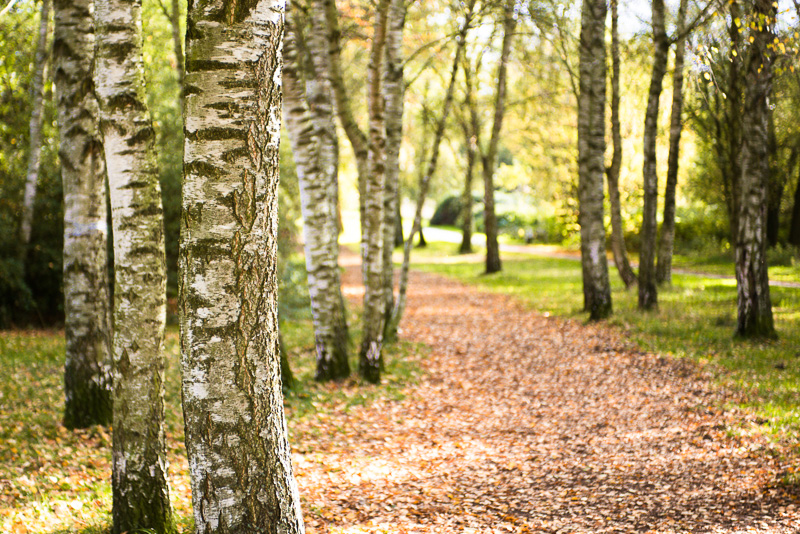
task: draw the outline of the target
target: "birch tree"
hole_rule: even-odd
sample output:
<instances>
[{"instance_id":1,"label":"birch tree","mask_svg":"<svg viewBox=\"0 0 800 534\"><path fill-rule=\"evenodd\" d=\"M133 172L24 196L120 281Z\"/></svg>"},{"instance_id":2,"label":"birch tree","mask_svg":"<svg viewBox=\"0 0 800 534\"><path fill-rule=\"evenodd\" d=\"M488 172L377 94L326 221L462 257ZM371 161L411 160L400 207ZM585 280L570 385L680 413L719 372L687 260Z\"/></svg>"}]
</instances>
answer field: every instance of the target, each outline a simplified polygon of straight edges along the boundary
<instances>
[{"instance_id":1,"label":"birch tree","mask_svg":"<svg viewBox=\"0 0 800 534\"><path fill-rule=\"evenodd\" d=\"M500 136L505 110L505 104L507 88L507 67L511 51L511 46L516 25L514 0L507 0L503 7L503 16L502 20L503 36L497 74L497 85L495 100L494 118L488 147L481 154L484 185L484 222L486 238L485 274L489 274L500 271L502 267L499 252L497 219L494 206L494 177Z\"/></svg>"},{"instance_id":2,"label":"birch tree","mask_svg":"<svg viewBox=\"0 0 800 534\"><path fill-rule=\"evenodd\" d=\"M94 49L94 27L92 19L93 0L75 0L71 2L58 1L54 6L54 73L60 141L59 151L64 199L64 272L63 276L66 344L64 425L68 428L83 428L96 424L112 423L111 324L107 248L108 229L103 144L99 128L99 109L94 93L86 90L86 80L91 80Z\"/></svg>"},{"instance_id":3,"label":"birch tree","mask_svg":"<svg viewBox=\"0 0 800 534\"><path fill-rule=\"evenodd\" d=\"M619 180L623 155L620 116L620 61L618 19L618 0L611 0L611 47L612 65L611 88L611 124L613 152L611 164L606 170L610 210L611 230L611 246L615 264L620 277L627 288L636 285L637 277L631 266L626 247L622 223L621 206L619 187Z\"/></svg>"},{"instance_id":4,"label":"birch tree","mask_svg":"<svg viewBox=\"0 0 800 534\"><path fill-rule=\"evenodd\" d=\"M681 0L678 13L677 30L679 37L676 42L675 58L673 80L673 95L670 124L668 166L664 196L663 219L658 245L658 251L656 271L656 283L671 283L672 259L674 246L676 194L681 136L683 125L682 115L683 111L683 72L685 60L685 47L687 39L684 35L688 0Z\"/></svg>"},{"instance_id":5,"label":"birch tree","mask_svg":"<svg viewBox=\"0 0 800 534\"><path fill-rule=\"evenodd\" d=\"M612 305L605 247L605 232L603 214L604 191L603 187L605 138L605 99L606 67L605 32L606 4L605 0L584 0L582 8L580 46L578 120L579 199L580 207L579 220L581 231L581 256L585 310L590 313L590 320L598 320L609 316L612 311Z\"/></svg>"},{"instance_id":6,"label":"birch tree","mask_svg":"<svg viewBox=\"0 0 800 534\"><path fill-rule=\"evenodd\" d=\"M297 170L301 196L301 207L304 223L304 248L315 335L317 366L315 378L319 381L346 378L350 372L347 355L349 339L338 264L339 256L337 214L338 188L338 151L329 84L324 72L312 67L307 84L303 78L302 62L298 44L301 39L301 22L295 13L296 9L291 3L287 7L286 30L284 38L284 115ZM308 44L315 61L323 61L327 58Z\"/></svg>"},{"instance_id":7,"label":"birch tree","mask_svg":"<svg viewBox=\"0 0 800 534\"><path fill-rule=\"evenodd\" d=\"M406 0L391 0L388 14L386 52L385 54L383 87L385 106L386 149L386 177L384 197L384 230L383 241L384 295L385 295L384 322L386 326L384 336L386 340L395 340L397 332L390 328L394 305L394 272L392 255L397 242L396 235L398 228L402 235L402 225L399 220L399 189L400 167L399 157L402 140L405 88L403 50L403 31L406 19Z\"/></svg>"},{"instance_id":8,"label":"birch tree","mask_svg":"<svg viewBox=\"0 0 800 534\"><path fill-rule=\"evenodd\" d=\"M23 261L30 240L33 212L40 167L42 136L43 97L48 48L47 43L51 4L51 0L43 0L41 9L34 63L34 73L31 88L32 111L29 123L29 151L23 203L22 217L20 229L21 243L20 249Z\"/></svg>"},{"instance_id":9,"label":"birch tree","mask_svg":"<svg viewBox=\"0 0 800 534\"><path fill-rule=\"evenodd\" d=\"M385 324L385 318L384 227L385 223L384 200L386 185L386 138L385 105L382 87L383 79L382 68L385 50L391 0L379 0L374 15L373 35L367 74L367 103L369 115L368 158L367 178L365 182L365 217L362 221L363 242L362 259L365 291L363 313L363 336L359 353L359 374L370 382L378 383L383 365L382 354Z\"/></svg>"},{"instance_id":10,"label":"birch tree","mask_svg":"<svg viewBox=\"0 0 800 534\"><path fill-rule=\"evenodd\" d=\"M717 0L709 0L689 24L684 25L671 37L666 34L666 13L664 0L652 0L652 26L654 46L653 64L645 118L643 140L643 183L644 197L641 233L641 244L639 269L638 306L640 310L648 310L658 308L655 264L657 240L657 219L658 185L656 150L658 127L659 101L662 90L663 80L667 70L667 54L672 43L683 40L687 34L703 22L710 8L715 5Z\"/></svg>"},{"instance_id":11,"label":"birch tree","mask_svg":"<svg viewBox=\"0 0 800 534\"><path fill-rule=\"evenodd\" d=\"M162 208L154 146L154 133L146 103L141 46L141 3L122 0L96 0L94 18L97 33L95 83L100 109L112 213L115 266L115 284L113 362L114 402L113 437L113 533L120 533L149 527L159 533L173 530L167 483L167 464L164 429L163 382L165 363L163 345L166 316L166 276Z\"/></svg>"},{"instance_id":12,"label":"birch tree","mask_svg":"<svg viewBox=\"0 0 800 534\"><path fill-rule=\"evenodd\" d=\"M404 245L404 252L399 283L399 295L387 330L395 336L405 310L410 262L410 256L413 245L414 236L421 231L422 217L422 209L426 199L431 179L435 172L437 165L441 143L444 137L447 120L452 106L457 75L459 65L466 46L466 38L472 22L476 0L469 0L465 17L456 39L456 48L451 69L449 81L442 107L442 113L437 122L429 160L424 172L419 178L418 195L412 229Z\"/></svg>"},{"instance_id":13,"label":"birch tree","mask_svg":"<svg viewBox=\"0 0 800 534\"><path fill-rule=\"evenodd\" d=\"M196 533L304 533L298 490L293 474L281 389L277 307L277 203L281 105L281 46L283 38L283 1L271 0L244 3L227 0L194 1L189 7L186 55L186 86L184 171L180 291L182 358L182 386L187 448L190 466Z\"/></svg>"},{"instance_id":14,"label":"birch tree","mask_svg":"<svg viewBox=\"0 0 800 534\"><path fill-rule=\"evenodd\" d=\"M738 238L736 242L736 273L738 293L737 335L745 337L773 337L775 333L770 296L766 257L766 199L769 176L769 104L772 88L774 52L769 50L773 46L776 5L770 0L753 0L751 16L751 44L748 50L744 73L745 93L745 104L742 118L743 138L738 225Z\"/></svg>"},{"instance_id":15,"label":"birch tree","mask_svg":"<svg viewBox=\"0 0 800 534\"><path fill-rule=\"evenodd\" d=\"M373 9L373 30L367 74L367 92L368 132L364 134L355 120L342 72L339 15L334 0L313 0L312 16L315 24L323 18L328 41L329 73L338 117L354 152L359 180L359 197L362 233L361 245L362 273L365 289L362 328L363 335L359 352L359 374L368 381L378 382L383 364L382 349L384 341L391 279L391 268L386 266L387 248L393 245L385 242L390 233L385 224L393 224L393 217L384 213L388 203L387 181L396 179L396 171L387 167L397 165L390 151L387 157L387 135L400 136L402 125L398 114L402 113L402 87L390 88L388 96L384 88L388 80L390 84L402 84L402 69L397 69L400 60L399 49L406 7L397 0L379 0ZM393 52L387 52L387 45L397 49ZM389 63L393 65L391 73L386 69ZM396 187L390 184L389 191ZM387 123L387 104L389 113Z\"/></svg>"},{"instance_id":16,"label":"birch tree","mask_svg":"<svg viewBox=\"0 0 800 534\"><path fill-rule=\"evenodd\" d=\"M641 232L641 245L639 269L638 304L639 309L648 310L657 308L657 293L655 273L655 255L657 224L656 216L657 208L658 186L656 152L657 130L659 107L659 100L662 90L663 79L667 69L667 57L670 44L666 29L664 0L652 0L652 25L654 48L653 64L645 118L643 148L644 161L643 168L643 179L644 201Z\"/></svg>"}]
</instances>

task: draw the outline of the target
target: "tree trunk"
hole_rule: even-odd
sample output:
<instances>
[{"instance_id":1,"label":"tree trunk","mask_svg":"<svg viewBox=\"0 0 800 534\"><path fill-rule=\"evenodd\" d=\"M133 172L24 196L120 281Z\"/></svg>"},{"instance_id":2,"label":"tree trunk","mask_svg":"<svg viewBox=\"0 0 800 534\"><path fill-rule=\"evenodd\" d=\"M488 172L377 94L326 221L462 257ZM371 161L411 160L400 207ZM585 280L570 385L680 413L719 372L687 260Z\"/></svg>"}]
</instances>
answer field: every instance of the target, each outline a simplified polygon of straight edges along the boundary
<instances>
[{"instance_id":1,"label":"tree trunk","mask_svg":"<svg viewBox=\"0 0 800 534\"><path fill-rule=\"evenodd\" d=\"M467 161L465 173L464 188L462 195L462 212L461 216L462 236L462 240L459 249L459 254L467 254L472 253L472 228L473 224L472 207L473 202L472 193L472 187L474 176L474 169L477 156L477 147L475 137L469 128L464 128Z\"/></svg>"},{"instance_id":2,"label":"tree trunk","mask_svg":"<svg viewBox=\"0 0 800 534\"><path fill-rule=\"evenodd\" d=\"M164 431L163 380L166 363L163 348L166 313L166 274L162 207L154 144L155 137L146 103L141 44L141 3L123 0L96 0L94 18L97 34L95 84L101 112L101 121L112 211L115 269L114 343L113 500L113 532L117 534L138 529L150 528L159 533L173 531L167 481L167 463Z\"/></svg>"},{"instance_id":3,"label":"tree trunk","mask_svg":"<svg viewBox=\"0 0 800 534\"><path fill-rule=\"evenodd\" d=\"M424 236L423 230L421 226L420 227L417 233L419 237L416 247L419 248L423 248L427 247L427 242Z\"/></svg>"},{"instance_id":4,"label":"tree trunk","mask_svg":"<svg viewBox=\"0 0 800 534\"><path fill-rule=\"evenodd\" d=\"M369 382L378 383L383 365L382 352L385 324L385 300L383 258L384 224L385 220L384 205L386 174L386 124L382 84L383 80L382 69L388 30L389 9L392 0L380 0L375 10L374 29L368 71L369 150L367 179L365 186L365 218L363 222L363 236L362 260L365 290L363 310L363 336L359 356L359 374Z\"/></svg>"},{"instance_id":5,"label":"tree trunk","mask_svg":"<svg viewBox=\"0 0 800 534\"><path fill-rule=\"evenodd\" d=\"M659 243L656 273L656 283L671 284L671 270L674 245L675 225L676 192L678 176L680 141L682 131L683 95L683 73L685 53L685 37L681 37L676 43L675 61L673 79L673 96L671 114L667 176L665 189L663 218ZM681 0L678 16L677 27L677 35L683 35L685 28L685 22L688 0Z\"/></svg>"},{"instance_id":6,"label":"tree trunk","mask_svg":"<svg viewBox=\"0 0 800 534\"><path fill-rule=\"evenodd\" d=\"M394 243L395 247L404 246L404 241L402 219L400 207L401 207L401 199L400 192L398 186L396 200L394 203L395 209L395 222Z\"/></svg>"},{"instance_id":7,"label":"tree trunk","mask_svg":"<svg viewBox=\"0 0 800 534\"><path fill-rule=\"evenodd\" d=\"M87 80L91 80L94 51L94 36L92 16L92 0L58 1L54 4L54 75L60 139L59 153L61 168L65 209L64 230L64 292L66 348L64 425L68 428L84 428L97 424L107 425L112 422L111 315L109 292L107 247L108 229L103 143L99 129L98 103L93 92L85 90Z\"/></svg>"},{"instance_id":8,"label":"tree trunk","mask_svg":"<svg viewBox=\"0 0 800 534\"><path fill-rule=\"evenodd\" d=\"M172 35L174 52L176 60L176 68L178 75L180 106L181 112L184 108L185 90L185 77L184 56L182 44L182 38L180 26L181 13L179 0L171 0L170 20Z\"/></svg>"},{"instance_id":9,"label":"tree trunk","mask_svg":"<svg viewBox=\"0 0 800 534\"><path fill-rule=\"evenodd\" d=\"M741 14L737 0L732 0L729 5L729 10L731 22L728 28L731 42L731 49L737 51L737 55L730 59L728 83L727 105L728 147L728 169L730 184L730 228L732 244L735 250L739 232L739 220L741 192L740 181L741 177L742 129L742 85L743 78L740 71L742 54L742 40L739 28L735 22L740 19Z\"/></svg>"},{"instance_id":10,"label":"tree trunk","mask_svg":"<svg viewBox=\"0 0 800 534\"><path fill-rule=\"evenodd\" d=\"M768 247L774 247L778 244L780 225L780 215L782 199L784 191L786 174L779 161L779 150L774 121L774 110L768 109L769 116L768 121L768 167L766 233Z\"/></svg>"},{"instance_id":11,"label":"tree trunk","mask_svg":"<svg viewBox=\"0 0 800 534\"><path fill-rule=\"evenodd\" d=\"M396 336L397 330L405 310L406 303L411 250L415 236L418 232L422 243L424 239L422 229L422 210L429 188L431 179L436 170L441 143L444 137L447 121L452 105L458 69L459 64L466 45L466 38L472 22L473 12L476 0L469 0L466 15L462 26L459 31L449 82L442 107L442 113L438 120L429 158L425 172L419 176L418 195L412 229L405 243L399 282L399 294L387 331L391 332Z\"/></svg>"},{"instance_id":12,"label":"tree trunk","mask_svg":"<svg viewBox=\"0 0 800 534\"><path fill-rule=\"evenodd\" d=\"M638 306L640 310L650 310L658 307L655 268L655 259L657 232L657 213L658 183L656 153L656 145L658 129L659 100L662 90L663 79L666 73L669 44L665 28L665 11L664 0L652 0L652 26L654 38L654 56L644 129L644 149L643 180L644 200L639 269Z\"/></svg>"},{"instance_id":13,"label":"tree trunk","mask_svg":"<svg viewBox=\"0 0 800 534\"><path fill-rule=\"evenodd\" d=\"M738 235L736 246L736 272L738 292L738 308L737 335L744 337L774 337L775 333L771 305L766 258L766 202L769 174L768 144L769 100L772 90L772 53L767 50L774 37L775 10L771 0L755 0L753 10L753 20L766 20L760 28L751 30L752 43L749 49L745 75L745 104L743 116L743 135L741 190Z\"/></svg>"},{"instance_id":14,"label":"tree trunk","mask_svg":"<svg viewBox=\"0 0 800 534\"><path fill-rule=\"evenodd\" d=\"M246 3L219 0L189 5L187 38L184 176L180 283L183 393L187 450L191 471L195 533L303 533L298 487L294 479L284 413L278 344L277 291L277 207L281 101L281 47L283 35L283 1L269 0Z\"/></svg>"},{"instance_id":15,"label":"tree trunk","mask_svg":"<svg viewBox=\"0 0 800 534\"><path fill-rule=\"evenodd\" d=\"M42 140L43 94L45 68L47 61L47 40L51 5L50 0L43 0L40 14L40 18L34 63L34 71L31 89L31 101L32 111L29 124L29 150L24 197L22 209L20 255L23 265L27 250L27 246L30 241L34 204L39 175Z\"/></svg>"},{"instance_id":16,"label":"tree trunk","mask_svg":"<svg viewBox=\"0 0 800 534\"><path fill-rule=\"evenodd\" d=\"M619 189L619 179L622 161L622 139L619 113L620 97L620 62L618 24L618 0L611 0L611 12L612 28L611 33L612 73L611 86L612 90L611 107L611 120L613 153L611 165L607 170L607 178L609 193L611 228L612 226L611 241L613 256L617 270L625 286L629 288L637 284L637 278L631 266L627 253L622 223L621 204Z\"/></svg>"},{"instance_id":17,"label":"tree trunk","mask_svg":"<svg viewBox=\"0 0 800 534\"><path fill-rule=\"evenodd\" d=\"M362 234L361 247L365 248L366 206L366 183L369 172L368 166L369 144L367 135L359 128L352 110L349 94L345 85L341 64L341 31L339 25L339 14L335 0L312 0L311 10L312 24L319 28L323 28L326 33L329 70L328 75L333 90L336 112L354 153L357 167L359 198L359 206Z\"/></svg>"},{"instance_id":18,"label":"tree trunk","mask_svg":"<svg viewBox=\"0 0 800 534\"><path fill-rule=\"evenodd\" d=\"M298 51L298 34L300 30L296 16L292 13L286 19L283 78L284 96L284 118L291 143L299 181L302 213L304 221L304 245L315 337L317 368L315 378L322 381L346 378L350 372L347 352L349 339L338 265L338 231L336 218L338 193L337 180L337 151L332 145L331 133L332 115L330 87L315 71L309 74L313 82L308 84L308 89L304 86ZM315 109L316 121L312 120L309 104ZM291 13L295 9L290 3L287 8Z\"/></svg>"},{"instance_id":19,"label":"tree trunk","mask_svg":"<svg viewBox=\"0 0 800 534\"><path fill-rule=\"evenodd\" d=\"M505 109L507 77L507 66L511 51L511 45L516 25L514 10L515 2L510 0L504 4L503 23L503 37L501 53L497 76L497 90L495 104L494 121L489 146L486 153L482 157L484 185L484 220L486 236L486 250L485 273L489 274L499 272L502 267L499 252L497 220L494 205L494 175L500 136Z\"/></svg>"},{"instance_id":20,"label":"tree trunk","mask_svg":"<svg viewBox=\"0 0 800 534\"><path fill-rule=\"evenodd\" d=\"M384 312L385 340L392 341L397 338L397 331L390 328L392 315L394 311L394 271L392 257L395 245L396 220L398 208L399 178L400 173L399 160L402 137L405 87L402 51L404 29L406 17L406 5L404 0L391 0L387 32L386 53L384 68L384 86L386 113L386 184L384 198L384 246L383 251L385 307Z\"/></svg>"},{"instance_id":21,"label":"tree trunk","mask_svg":"<svg viewBox=\"0 0 800 534\"><path fill-rule=\"evenodd\" d=\"M295 387L296 381L290 366L287 352L283 340L279 330L278 343L278 348L280 363L280 371L282 390L285 393Z\"/></svg>"},{"instance_id":22,"label":"tree trunk","mask_svg":"<svg viewBox=\"0 0 800 534\"><path fill-rule=\"evenodd\" d=\"M598 320L608 317L612 311L612 307L605 242L605 234L603 210L604 187L605 116L606 66L605 33L606 4L604 0L583 0L580 45L580 92L578 116L578 137L579 189L581 240L581 257L583 277L585 308L590 314L590 320Z\"/></svg>"}]
</instances>

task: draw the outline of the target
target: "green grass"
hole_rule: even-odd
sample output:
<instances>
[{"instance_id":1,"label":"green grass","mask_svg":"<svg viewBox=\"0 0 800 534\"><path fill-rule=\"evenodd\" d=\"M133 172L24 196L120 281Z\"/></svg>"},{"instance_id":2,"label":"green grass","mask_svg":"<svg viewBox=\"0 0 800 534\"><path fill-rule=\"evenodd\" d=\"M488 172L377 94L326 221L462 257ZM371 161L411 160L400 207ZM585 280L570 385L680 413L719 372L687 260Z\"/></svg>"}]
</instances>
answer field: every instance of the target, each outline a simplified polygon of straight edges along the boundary
<instances>
[{"instance_id":1,"label":"green grass","mask_svg":"<svg viewBox=\"0 0 800 534\"><path fill-rule=\"evenodd\" d=\"M61 425L63 407L64 331L0 331L0 533L99 534L108 532L111 520L111 429L96 427L70 432ZM306 311L289 308L286 314L294 318L283 322L282 330L297 384L284 398L292 449L301 453L314 450L317 417L325 417L351 406L371 403L378 399L400 399L405 396L407 387L417 381L421 373L419 362L426 350L409 343L400 343L387 347L385 354L386 367L381 386L364 383L357 377L356 363L359 317L356 309L350 312L351 336L354 341L351 352L352 378L338 383L319 384L313 380L315 361L312 323ZM165 415L172 505L178 531L187 534L193 531L188 466L184 444L180 386L180 354L177 328L169 327L165 345L168 364L165 380ZM285 303L301 305L303 298L289 295ZM294 289L301 295L303 286Z\"/></svg>"},{"instance_id":2,"label":"green grass","mask_svg":"<svg viewBox=\"0 0 800 534\"><path fill-rule=\"evenodd\" d=\"M776 439L800 443L800 288L771 288L774 315L779 337L776 341L745 341L733 339L736 320L736 281L681 274L673 275L673 286L659 290L659 311L647 313L638 312L636 291L625 291L611 263L610 267L615 315L606 323L620 329L643 349L693 360L712 374L719 385L733 390L738 398L736 405L752 412L757 420L767 420L762 427ZM585 321L589 315L582 312L582 291L580 265L578 261L505 254L502 273L483 275L483 263L456 263L455 245L432 242L427 249L415 249L414 267L452 277L490 291L513 295L540 312ZM439 263L443 257L447 257L447 263Z\"/></svg>"}]
</instances>

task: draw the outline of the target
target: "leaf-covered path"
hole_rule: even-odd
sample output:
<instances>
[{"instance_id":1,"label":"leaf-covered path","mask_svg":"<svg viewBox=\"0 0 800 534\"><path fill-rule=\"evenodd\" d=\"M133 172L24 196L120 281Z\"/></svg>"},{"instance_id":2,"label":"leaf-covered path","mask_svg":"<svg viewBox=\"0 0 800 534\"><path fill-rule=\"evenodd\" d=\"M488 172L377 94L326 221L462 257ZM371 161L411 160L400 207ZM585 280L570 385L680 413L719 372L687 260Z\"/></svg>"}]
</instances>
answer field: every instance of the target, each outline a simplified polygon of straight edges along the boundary
<instances>
[{"instance_id":1,"label":"leaf-covered path","mask_svg":"<svg viewBox=\"0 0 800 534\"><path fill-rule=\"evenodd\" d=\"M319 420L312 450L294 455L309 532L523 532L794 533L800 531L800 502L778 483L783 467L768 443L757 437L732 437L726 430L746 416L718 410L722 399L692 366L638 351L606 328L542 316L501 295L484 293L439 276L414 272L412 276L408 310L401 327L401 338L430 346L423 377L406 391L405 399L343 409ZM358 268L349 267L345 279L347 297L355 301L361 298Z\"/></svg>"}]
</instances>

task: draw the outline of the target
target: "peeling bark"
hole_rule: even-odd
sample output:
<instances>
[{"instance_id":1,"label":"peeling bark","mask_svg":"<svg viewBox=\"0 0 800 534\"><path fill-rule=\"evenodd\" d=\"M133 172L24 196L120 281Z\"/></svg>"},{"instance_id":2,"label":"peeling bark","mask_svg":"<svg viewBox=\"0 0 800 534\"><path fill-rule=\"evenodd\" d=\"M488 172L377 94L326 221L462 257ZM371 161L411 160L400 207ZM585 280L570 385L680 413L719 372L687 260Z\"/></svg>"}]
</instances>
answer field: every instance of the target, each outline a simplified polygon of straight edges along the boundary
<instances>
[{"instance_id":1,"label":"peeling bark","mask_svg":"<svg viewBox=\"0 0 800 534\"><path fill-rule=\"evenodd\" d=\"M64 425L68 428L84 428L97 424L109 425L112 421L111 308L109 292L107 246L108 230L103 143L99 128L99 109L91 84L95 37L92 16L92 0L57 0L54 5L54 73L60 142L59 150L65 207L63 274L66 344Z\"/></svg>"},{"instance_id":2,"label":"peeling bark","mask_svg":"<svg viewBox=\"0 0 800 534\"><path fill-rule=\"evenodd\" d=\"M622 162L622 144L621 127L619 114L620 96L620 63L618 21L618 0L610 0L612 25L611 34L612 75L611 82L612 95L611 100L611 121L613 152L611 165L607 168L606 173L609 195L611 227L611 242L613 257L618 273L626 288L634 286L639 282L631 266L627 252L622 224L621 203L619 188L619 180Z\"/></svg>"},{"instance_id":3,"label":"peeling bark","mask_svg":"<svg viewBox=\"0 0 800 534\"><path fill-rule=\"evenodd\" d=\"M283 1L269 0L241 3L228 0L194 1L189 9L187 38L184 176L180 283L183 395L187 448L190 464L196 533L304 533L298 490L293 473L283 406L277 318L277 209L281 100Z\"/></svg>"},{"instance_id":4,"label":"peeling bark","mask_svg":"<svg viewBox=\"0 0 800 534\"><path fill-rule=\"evenodd\" d=\"M775 333L770 296L766 257L766 203L769 175L769 101L772 91L772 73L773 54L767 49L773 39L776 10L771 0L754 0L752 18L760 22L751 32L752 42L749 49L745 66L745 103L743 117L743 135L741 189L738 234L736 246L736 273L738 293L738 306L737 335L744 337L774 337Z\"/></svg>"},{"instance_id":5,"label":"peeling bark","mask_svg":"<svg viewBox=\"0 0 800 534\"><path fill-rule=\"evenodd\" d=\"M161 196L155 159L154 133L146 103L142 54L141 5L138 1L114 0L96 0L94 17L97 34L95 83L99 104L112 211L115 269L114 341L113 504L113 532L117 534L138 529L150 528L159 533L173 531L167 483L167 463L163 419L164 371L166 363L163 348L166 313L166 274Z\"/></svg>"},{"instance_id":6,"label":"peeling bark","mask_svg":"<svg viewBox=\"0 0 800 534\"><path fill-rule=\"evenodd\" d=\"M580 208L579 221L581 229L581 256L585 310L590 313L590 320L598 320L608 317L612 311L612 305L605 247L605 233L603 212L604 184L606 58L605 41L605 29L606 7L605 0L583 0L580 45L578 130L579 198Z\"/></svg>"},{"instance_id":7,"label":"peeling bark","mask_svg":"<svg viewBox=\"0 0 800 534\"><path fill-rule=\"evenodd\" d=\"M338 153L332 119L330 87L317 71L310 73L308 83L304 85L298 47L299 23L293 12L295 8L290 3L287 7L291 14L286 18L283 77L284 87L284 116L297 169L301 196L301 208L304 221L304 245L315 337L317 365L315 379L322 381L346 378L350 372L347 353L349 339L340 279L337 215L338 185ZM312 51L317 59L326 58ZM316 120L312 119L312 107Z\"/></svg>"}]
</instances>

